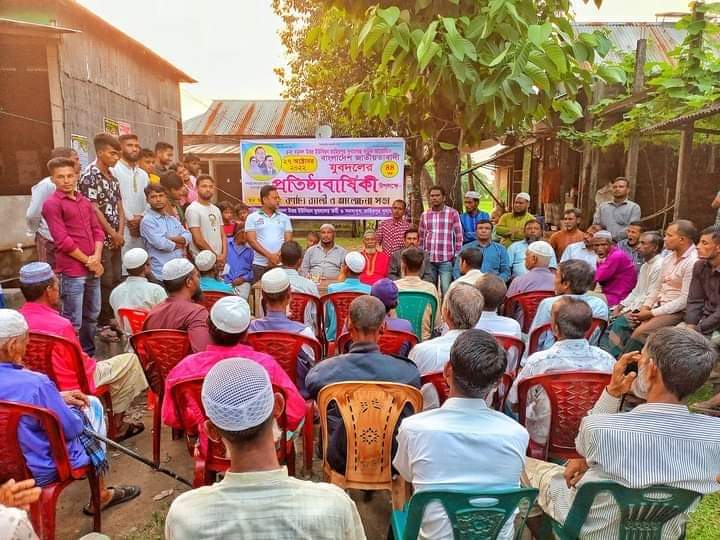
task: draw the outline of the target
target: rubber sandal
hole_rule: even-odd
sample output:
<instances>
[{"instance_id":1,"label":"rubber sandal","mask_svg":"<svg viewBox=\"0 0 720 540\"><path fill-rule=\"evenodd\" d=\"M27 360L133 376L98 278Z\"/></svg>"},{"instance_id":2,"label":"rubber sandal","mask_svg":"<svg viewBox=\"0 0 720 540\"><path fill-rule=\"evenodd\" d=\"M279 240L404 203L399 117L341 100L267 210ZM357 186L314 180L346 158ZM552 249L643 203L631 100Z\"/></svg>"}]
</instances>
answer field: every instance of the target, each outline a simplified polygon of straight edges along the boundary
<instances>
[{"instance_id":1,"label":"rubber sandal","mask_svg":"<svg viewBox=\"0 0 720 540\"><path fill-rule=\"evenodd\" d=\"M144 424L129 424L127 429L124 434L114 440L118 443L124 441L141 433L145 430Z\"/></svg>"},{"instance_id":2,"label":"rubber sandal","mask_svg":"<svg viewBox=\"0 0 720 540\"><path fill-rule=\"evenodd\" d=\"M107 489L112 490L113 495L110 501L101 508L101 512L106 510L111 507L131 500L139 496L141 492L140 486L121 486L123 485L114 487L109 485ZM92 516L94 515L91 508L91 503L87 503L83 508L83 512L85 515Z\"/></svg>"}]
</instances>

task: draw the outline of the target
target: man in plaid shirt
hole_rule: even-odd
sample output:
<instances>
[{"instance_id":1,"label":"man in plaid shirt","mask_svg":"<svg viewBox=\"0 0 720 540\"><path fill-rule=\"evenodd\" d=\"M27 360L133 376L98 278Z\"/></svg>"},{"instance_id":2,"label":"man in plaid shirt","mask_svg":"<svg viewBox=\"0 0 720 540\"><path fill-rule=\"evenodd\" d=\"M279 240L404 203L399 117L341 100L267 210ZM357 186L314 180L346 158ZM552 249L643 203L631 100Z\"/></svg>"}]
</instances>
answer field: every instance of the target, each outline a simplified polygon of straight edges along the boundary
<instances>
[{"instance_id":1,"label":"man in plaid shirt","mask_svg":"<svg viewBox=\"0 0 720 540\"><path fill-rule=\"evenodd\" d=\"M419 225L420 247L427 252L429 257L428 268L431 272L435 283L440 277L440 286L441 292L444 296L452 280L452 267L454 258L462 249L463 234L459 214L456 210L445 205L446 194L443 187L436 185L429 189L429 197L431 209L422 214Z\"/></svg>"},{"instance_id":2,"label":"man in plaid shirt","mask_svg":"<svg viewBox=\"0 0 720 540\"><path fill-rule=\"evenodd\" d=\"M405 217L406 205L405 201L399 199L392 202L392 217L381 222L377 230L377 242L388 256L392 258L393 255L404 247L404 234L410 228L410 224Z\"/></svg>"}]
</instances>

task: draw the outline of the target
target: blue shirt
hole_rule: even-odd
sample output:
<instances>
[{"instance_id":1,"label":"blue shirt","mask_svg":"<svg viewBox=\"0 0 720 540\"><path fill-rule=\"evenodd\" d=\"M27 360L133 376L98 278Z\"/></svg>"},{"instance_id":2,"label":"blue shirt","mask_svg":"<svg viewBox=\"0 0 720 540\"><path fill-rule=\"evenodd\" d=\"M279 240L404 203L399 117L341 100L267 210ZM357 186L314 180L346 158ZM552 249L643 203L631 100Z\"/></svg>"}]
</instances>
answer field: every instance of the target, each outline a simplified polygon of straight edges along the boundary
<instances>
[{"instance_id":1,"label":"blue shirt","mask_svg":"<svg viewBox=\"0 0 720 540\"><path fill-rule=\"evenodd\" d=\"M360 282L358 278L346 278L345 281L328 284L327 293L340 292L358 292L368 294L371 292L371 286ZM326 303L325 308L325 318L326 338L330 341L334 340L336 336L336 319L332 303Z\"/></svg>"},{"instance_id":2,"label":"blue shirt","mask_svg":"<svg viewBox=\"0 0 720 540\"><path fill-rule=\"evenodd\" d=\"M163 265L173 259L185 257L185 249L177 248L175 243L168 238L179 236L184 238L187 246L191 241L191 233L185 229L176 217L167 215L149 209L144 213L140 226L140 234L143 240L150 259L152 274L156 279L161 280Z\"/></svg>"},{"instance_id":3,"label":"blue shirt","mask_svg":"<svg viewBox=\"0 0 720 540\"><path fill-rule=\"evenodd\" d=\"M526 273L527 269L524 264L526 251L529 244L526 240L523 240L512 243L507 249L512 277L522 275ZM557 262L555 253L553 252L550 259L549 268L553 269L557 269Z\"/></svg>"},{"instance_id":4,"label":"blue shirt","mask_svg":"<svg viewBox=\"0 0 720 540\"><path fill-rule=\"evenodd\" d=\"M472 215L467 212L463 213L460 217L463 233L463 244L475 241L476 239L476 225L478 221L485 220L490 220L490 215L483 211L477 209L474 215Z\"/></svg>"},{"instance_id":5,"label":"blue shirt","mask_svg":"<svg viewBox=\"0 0 720 540\"><path fill-rule=\"evenodd\" d=\"M234 295L235 291L232 286L222 281L210 276L200 276L200 289L203 291L220 292Z\"/></svg>"},{"instance_id":6,"label":"blue shirt","mask_svg":"<svg viewBox=\"0 0 720 540\"><path fill-rule=\"evenodd\" d=\"M65 440L70 463L73 468L80 468L89 464L89 458L78 437L83 430L83 422L79 411L72 409L65 403L56 386L46 375L24 369L19 365L0 361L0 400L28 404L48 409L56 414ZM28 418L22 418L18 430L18 438L29 469L39 486L50 484L57 479L57 472L52 456L52 452L44 429L38 421Z\"/></svg>"},{"instance_id":7,"label":"blue shirt","mask_svg":"<svg viewBox=\"0 0 720 540\"><path fill-rule=\"evenodd\" d=\"M235 280L239 278L243 278L245 282L252 282L253 278L252 266L254 257L254 251L246 244L240 246L235 244L234 238L229 238L227 243L228 247L227 258L227 263L229 270L225 277L225 281L230 284Z\"/></svg>"},{"instance_id":8,"label":"blue shirt","mask_svg":"<svg viewBox=\"0 0 720 540\"><path fill-rule=\"evenodd\" d=\"M492 241L488 245L482 246L477 239L464 245L462 249L476 247L482 250L483 256L483 261L480 270L484 273L492 273L500 277L503 281L507 282L510 278L510 267L507 249L499 243ZM455 260L453 272L453 279L460 277L459 255Z\"/></svg>"},{"instance_id":9,"label":"blue shirt","mask_svg":"<svg viewBox=\"0 0 720 540\"><path fill-rule=\"evenodd\" d=\"M551 310L554 303L564 295L561 295L543 299L538 306L535 316L530 328L529 335L537 328L551 322ZM581 295L572 294L568 295L586 302L592 310L592 317L607 321L609 316L609 311L608 306L600 297L585 293ZM550 331L539 338L538 346L538 350L544 350L554 343L554 337ZM590 341L594 343L600 337L593 335Z\"/></svg>"}]
</instances>

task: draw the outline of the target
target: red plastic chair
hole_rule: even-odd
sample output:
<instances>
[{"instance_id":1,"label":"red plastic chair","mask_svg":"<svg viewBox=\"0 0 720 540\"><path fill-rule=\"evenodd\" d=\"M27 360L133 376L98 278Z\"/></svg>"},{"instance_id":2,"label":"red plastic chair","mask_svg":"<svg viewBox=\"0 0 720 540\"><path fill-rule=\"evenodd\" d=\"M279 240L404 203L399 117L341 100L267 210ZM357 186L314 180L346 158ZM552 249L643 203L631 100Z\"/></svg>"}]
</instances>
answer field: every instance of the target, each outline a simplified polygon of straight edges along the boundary
<instances>
[{"instance_id":1,"label":"red plastic chair","mask_svg":"<svg viewBox=\"0 0 720 540\"><path fill-rule=\"evenodd\" d=\"M548 323L540 326L533 330L528 339L528 356L540 350L539 341L541 337L547 333L552 333L551 324ZM591 344L598 342L607 325L607 321L599 318L593 318L590 328L585 334L586 339L591 340ZM555 338L553 337L553 343Z\"/></svg>"},{"instance_id":2,"label":"red plastic chair","mask_svg":"<svg viewBox=\"0 0 720 540\"><path fill-rule=\"evenodd\" d=\"M297 369L297 358L303 346L311 347L316 363L322 359L322 345L316 340L302 335L285 332L263 331L248 334L245 341L257 351L266 353L273 357L280 365L292 381L299 387ZM312 470L312 463L314 434L313 430L314 408L313 400L306 400L305 423L303 429L304 468L306 474L310 474Z\"/></svg>"},{"instance_id":3,"label":"red plastic chair","mask_svg":"<svg viewBox=\"0 0 720 540\"><path fill-rule=\"evenodd\" d=\"M367 293L344 291L340 291L327 294L321 297L320 301L324 305L329 302L333 306L335 313L337 334L345 327L349 311L349 307L353 300L361 296L363 296Z\"/></svg>"},{"instance_id":4,"label":"red plastic chair","mask_svg":"<svg viewBox=\"0 0 720 540\"><path fill-rule=\"evenodd\" d=\"M378 340L378 345L382 353L387 354L396 355L400 354L403 346L409 341L411 350L418 342L418 338L413 333L388 329L383 329ZM351 343L349 332L345 332L336 339L337 346L336 351L337 354L344 354Z\"/></svg>"},{"instance_id":5,"label":"red plastic chair","mask_svg":"<svg viewBox=\"0 0 720 540\"><path fill-rule=\"evenodd\" d=\"M496 340L506 352L507 358L507 364L506 373L511 374L516 373L519 367L521 359L524 353L525 345L522 340L506 335L493 334L493 336Z\"/></svg>"},{"instance_id":6,"label":"red plastic chair","mask_svg":"<svg viewBox=\"0 0 720 540\"><path fill-rule=\"evenodd\" d=\"M117 436L109 385L103 385L96 388L94 393L90 391L90 386L83 361L82 352L78 344L59 336L38 332L29 332L29 340L23 360L24 366L30 370L45 374L60 388L53 364L53 354L57 349L59 355L70 358L77 378L78 389L86 395L94 395L102 401L107 418L107 430L109 438L113 439Z\"/></svg>"},{"instance_id":7,"label":"red plastic chair","mask_svg":"<svg viewBox=\"0 0 720 540\"><path fill-rule=\"evenodd\" d=\"M581 421L595 404L610 381L611 374L592 371L567 371L565 372L552 372L527 378L518 383L518 408L520 424L525 425L527 401L527 394L530 388L537 385L542 386L549 399L551 408L551 416L548 440L544 446L531 442L528 448L528 455L535 458L546 460L553 458L567 459L580 458L575 448L575 439L578 433Z\"/></svg>"},{"instance_id":8,"label":"red plastic chair","mask_svg":"<svg viewBox=\"0 0 720 540\"><path fill-rule=\"evenodd\" d=\"M177 382L170 388L170 398L183 425L189 453L194 458L194 468L193 487L199 487L212 484L215 480L217 474L225 472L230 466L230 459L226 454L226 450L222 442L216 442L205 436L203 442L193 440L204 430L204 423L207 418L202 404L201 393L204 377L192 377ZM293 441L287 441L287 419L285 409L276 420L281 432L281 441L286 442L278 446L278 461L287 465L289 474L295 476L295 453ZM280 393L287 398L283 389L273 385L273 390Z\"/></svg>"},{"instance_id":9,"label":"red plastic chair","mask_svg":"<svg viewBox=\"0 0 720 540\"><path fill-rule=\"evenodd\" d=\"M146 330L134 335L130 339L133 348L138 356L149 385L157 397L157 401L153 411L153 460L155 464L160 464L161 415L162 403L164 395L165 379L172 368L191 352L190 344L187 332L178 330Z\"/></svg>"},{"instance_id":10,"label":"red plastic chair","mask_svg":"<svg viewBox=\"0 0 720 540\"><path fill-rule=\"evenodd\" d=\"M42 540L53 540L55 536L57 499L62 491L74 481L87 478L90 486L92 505L94 509L93 522L93 531L101 532L100 491L99 479L91 465L77 469L71 467L64 436L58 419L54 412L44 408L14 402L0 401L0 429L4 436L4 441L0 448L0 484L12 478L19 482L33 477L29 470L17 435L18 425L25 416L25 421L41 425L48 439L57 473L56 481L42 487L41 496L38 502L31 505L30 516L36 533Z\"/></svg>"},{"instance_id":11,"label":"red plastic chair","mask_svg":"<svg viewBox=\"0 0 720 540\"><path fill-rule=\"evenodd\" d=\"M555 291L533 291L514 295L506 298L503 308L505 316L514 317L516 304L519 305L522 311L522 320L518 321L521 325L523 333L527 333L529 330L540 302L546 298L555 296Z\"/></svg>"},{"instance_id":12,"label":"red plastic chair","mask_svg":"<svg viewBox=\"0 0 720 540\"><path fill-rule=\"evenodd\" d=\"M515 373L504 372L492 396L492 408L500 412L504 412L506 400L514 381Z\"/></svg>"},{"instance_id":13,"label":"red plastic chair","mask_svg":"<svg viewBox=\"0 0 720 540\"><path fill-rule=\"evenodd\" d=\"M133 335L142 331L144 322L149 312L147 309L139 308L119 308L118 311L121 326L125 332Z\"/></svg>"},{"instance_id":14,"label":"red plastic chair","mask_svg":"<svg viewBox=\"0 0 720 540\"><path fill-rule=\"evenodd\" d=\"M215 303L222 298L229 296L233 296L232 294L218 291L203 291L201 299L197 303L203 305L209 313Z\"/></svg>"},{"instance_id":15,"label":"red plastic chair","mask_svg":"<svg viewBox=\"0 0 720 540\"><path fill-rule=\"evenodd\" d=\"M321 343L324 342L323 323L324 317L323 304L319 298L310 294L293 291L291 294L290 303L288 307L288 319L305 324L305 312L309 303L315 306L315 324L316 336Z\"/></svg>"},{"instance_id":16,"label":"red plastic chair","mask_svg":"<svg viewBox=\"0 0 720 540\"><path fill-rule=\"evenodd\" d=\"M442 371L439 371L426 374L421 376L421 382L423 385L428 384L432 384L435 388L438 395L440 406L445 402L449 395L449 387L446 382Z\"/></svg>"}]
</instances>

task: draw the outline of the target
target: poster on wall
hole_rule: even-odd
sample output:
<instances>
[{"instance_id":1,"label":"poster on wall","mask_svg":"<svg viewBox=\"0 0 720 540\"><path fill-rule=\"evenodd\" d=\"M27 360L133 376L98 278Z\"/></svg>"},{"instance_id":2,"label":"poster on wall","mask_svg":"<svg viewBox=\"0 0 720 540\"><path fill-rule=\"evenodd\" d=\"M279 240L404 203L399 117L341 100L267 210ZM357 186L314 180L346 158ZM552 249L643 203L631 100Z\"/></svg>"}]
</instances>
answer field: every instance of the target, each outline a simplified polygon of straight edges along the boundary
<instances>
[{"instance_id":1,"label":"poster on wall","mask_svg":"<svg viewBox=\"0 0 720 540\"><path fill-rule=\"evenodd\" d=\"M118 128L118 134L119 136L129 134L131 133L131 128L129 123L124 121L119 121L117 122Z\"/></svg>"},{"instance_id":2,"label":"poster on wall","mask_svg":"<svg viewBox=\"0 0 720 540\"><path fill-rule=\"evenodd\" d=\"M103 126L104 132L108 133L112 135L119 136L119 128L118 121L104 116L103 121Z\"/></svg>"},{"instance_id":3,"label":"poster on wall","mask_svg":"<svg viewBox=\"0 0 720 540\"><path fill-rule=\"evenodd\" d=\"M70 143L71 148L75 150L78 154L81 168L83 171L87 166L89 162L89 154L88 156L89 144L88 137L81 135L75 134L71 134Z\"/></svg>"},{"instance_id":4,"label":"poster on wall","mask_svg":"<svg viewBox=\"0 0 720 540\"><path fill-rule=\"evenodd\" d=\"M403 199L405 141L400 138L343 138L339 139L289 139L247 140L241 141L241 171L243 200L248 206L258 208L260 204L259 192L264 185L276 186L281 198L282 211L293 218L310 219L378 219L390 216L392 200Z\"/></svg>"}]
</instances>

